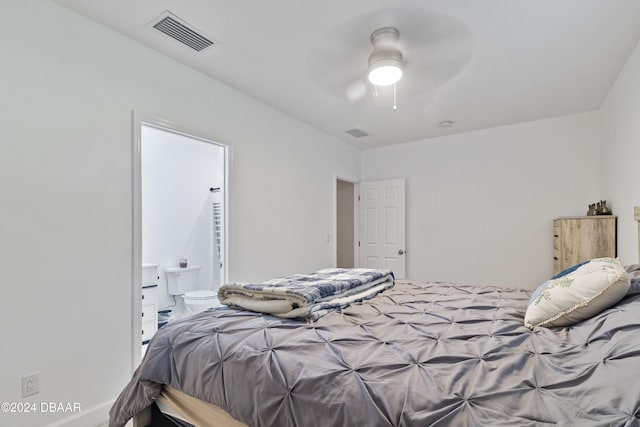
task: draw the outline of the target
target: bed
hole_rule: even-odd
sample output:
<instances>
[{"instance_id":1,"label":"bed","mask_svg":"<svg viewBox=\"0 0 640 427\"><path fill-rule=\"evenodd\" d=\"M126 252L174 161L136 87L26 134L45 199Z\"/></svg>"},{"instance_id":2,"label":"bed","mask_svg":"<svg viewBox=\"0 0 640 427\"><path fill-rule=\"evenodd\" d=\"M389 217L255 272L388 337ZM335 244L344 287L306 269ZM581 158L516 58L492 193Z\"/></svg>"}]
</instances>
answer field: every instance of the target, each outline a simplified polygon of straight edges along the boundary
<instances>
[{"instance_id":1,"label":"bed","mask_svg":"<svg viewBox=\"0 0 640 427\"><path fill-rule=\"evenodd\" d=\"M567 327L524 327L523 320L532 291L436 282L401 281L370 300L329 313L312 323L220 307L173 323L159 330L151 341L143 361L111 410L110 427L122 426L130 418L153 406L155 425L238 426L489 426L569 425L592 426L640 426L640 280L634 279L627 293L617 304L586 320Z\"/></svg>"}]
</instances>

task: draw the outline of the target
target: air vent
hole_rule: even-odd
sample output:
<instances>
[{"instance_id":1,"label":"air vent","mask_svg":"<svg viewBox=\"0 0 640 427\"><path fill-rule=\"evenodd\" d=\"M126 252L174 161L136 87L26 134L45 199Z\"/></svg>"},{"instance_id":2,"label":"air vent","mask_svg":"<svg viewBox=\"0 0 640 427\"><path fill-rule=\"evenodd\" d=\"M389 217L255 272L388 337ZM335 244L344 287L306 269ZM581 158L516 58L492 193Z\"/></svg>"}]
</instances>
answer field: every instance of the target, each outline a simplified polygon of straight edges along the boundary
<instances>
[{"instance_id":1,"label":"air vent","mask_svg":"<svg viewBox=\"0 0 640 427\"><path fill-rule=\"evenodd\" d=\"M359 138L364 137L370 135L360 129L355 128L345 131L345 132L351 135L356 138Z\"/></svg>"},{"instance_id":2,"label":"air vent","mask_svg":"<svg viewBox=\"0 0 640 427\"><path fill-rule=\"evenodd\" d=\"M152 21L152 27L191 48L199 52L213 45L214 41L200 33L184 21L167 11L165 11L157 18Z\"/></svg>"}]
</instances>

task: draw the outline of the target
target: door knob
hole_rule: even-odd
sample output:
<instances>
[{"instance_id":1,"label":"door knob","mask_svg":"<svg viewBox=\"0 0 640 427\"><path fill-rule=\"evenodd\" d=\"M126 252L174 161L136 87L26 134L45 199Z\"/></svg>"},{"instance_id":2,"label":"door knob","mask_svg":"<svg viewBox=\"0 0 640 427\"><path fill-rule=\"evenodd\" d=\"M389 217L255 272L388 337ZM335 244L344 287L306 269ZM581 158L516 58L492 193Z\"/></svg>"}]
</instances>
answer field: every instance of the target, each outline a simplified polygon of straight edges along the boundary
<instances>
[{"instance_id":1,"label":"door knob","mask_svg":"<svg viewBox=\"0 0 640 427\"><path fill-rule=\"evenodd\" d=\"M398 252L399 255L403 255L404 254L404 250L400 249Z\"/></svg>"}]
</instances>

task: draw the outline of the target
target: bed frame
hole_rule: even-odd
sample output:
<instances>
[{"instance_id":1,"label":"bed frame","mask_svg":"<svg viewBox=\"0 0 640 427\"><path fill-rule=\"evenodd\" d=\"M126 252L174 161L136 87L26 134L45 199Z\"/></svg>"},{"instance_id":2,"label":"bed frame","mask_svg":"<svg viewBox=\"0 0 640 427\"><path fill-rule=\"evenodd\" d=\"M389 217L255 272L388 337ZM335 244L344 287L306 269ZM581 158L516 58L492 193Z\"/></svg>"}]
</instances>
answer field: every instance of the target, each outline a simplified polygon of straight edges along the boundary
<instances>
[{"instance_id":1,"label":"bed frame","mask_svg":"<svg viewBox=\"0 0 640 427\"><path fill-rule=\"evenodd\" d=\"M134 427L143 427L147 426L158 427L188 427L192 424L186 424L165 414L160 411L155 403L148 408L147 408L134 417ZM638 223L638 248L639 250L638 255L640 259L640 206L634 206L634 218Z\"/></svg>"},{"instance_id":2,"label":"bed frame","mask_svg":"<svg viewBox=\"0 0 640 427\"><path fill-rule=\"evenodd\" d=\"M155 427L193 427L192 425L173 418L161 412L155 402L151 405L150 412L151 417L150 426Z\"/></svg>"}]
</instances>

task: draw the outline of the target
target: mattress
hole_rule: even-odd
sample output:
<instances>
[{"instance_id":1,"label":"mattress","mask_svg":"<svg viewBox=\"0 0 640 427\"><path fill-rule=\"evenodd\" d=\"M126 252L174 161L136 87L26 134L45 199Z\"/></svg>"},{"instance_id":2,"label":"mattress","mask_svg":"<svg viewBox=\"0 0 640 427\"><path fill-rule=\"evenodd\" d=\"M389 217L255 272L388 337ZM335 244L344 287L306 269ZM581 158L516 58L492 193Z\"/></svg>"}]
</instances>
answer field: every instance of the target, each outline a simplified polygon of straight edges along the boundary
<instances>
[{"instance_id":1,"label":"mattress","mask_svg":"<svg viewBox=\"0 0 640 427\"><path fill-rule=\"evenodd\" d=\"M328 314L315 322L303 322L227 308L218 308L168 324L155 335L139 368L112 408L110 426L117 427L158 399L165 385L197 399L218 406L240 422L250 426L449 426L640 425L640 384L637 374L640 363L640 286L636 283L619 303L592 318L570 327L527 329L522 323L531 291L459 284L398 281L394 287L367 301Z\"/></svg>"}]
</instances>

